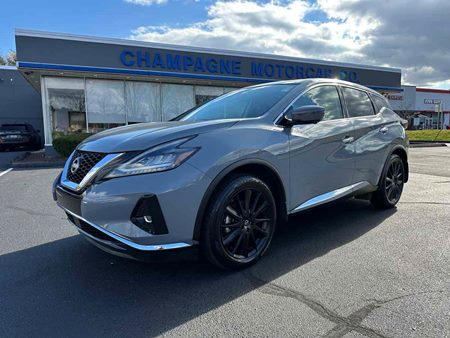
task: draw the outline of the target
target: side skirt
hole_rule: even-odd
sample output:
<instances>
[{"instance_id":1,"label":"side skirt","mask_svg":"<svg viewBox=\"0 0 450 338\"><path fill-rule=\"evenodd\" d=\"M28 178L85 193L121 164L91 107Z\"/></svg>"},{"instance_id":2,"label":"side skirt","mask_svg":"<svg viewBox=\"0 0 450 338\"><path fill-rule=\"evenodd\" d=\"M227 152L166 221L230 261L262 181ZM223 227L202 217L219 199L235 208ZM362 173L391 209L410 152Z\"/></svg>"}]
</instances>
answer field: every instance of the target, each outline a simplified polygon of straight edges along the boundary
<instances>
[{"instance_id":1,"label":"side skirt","mask_svg":"<svg viewBox=\"0 0 450 338\"><path fill-rule=\"evenodd\" d=\"M289 212L291 214L311 208L320 205L336 200L341 198L358 194L366 194L376 190L376 187L366 181L363 181L344 187L322 194L310 199L303 203L298 206Z\"/></svg>"}]
</instances>

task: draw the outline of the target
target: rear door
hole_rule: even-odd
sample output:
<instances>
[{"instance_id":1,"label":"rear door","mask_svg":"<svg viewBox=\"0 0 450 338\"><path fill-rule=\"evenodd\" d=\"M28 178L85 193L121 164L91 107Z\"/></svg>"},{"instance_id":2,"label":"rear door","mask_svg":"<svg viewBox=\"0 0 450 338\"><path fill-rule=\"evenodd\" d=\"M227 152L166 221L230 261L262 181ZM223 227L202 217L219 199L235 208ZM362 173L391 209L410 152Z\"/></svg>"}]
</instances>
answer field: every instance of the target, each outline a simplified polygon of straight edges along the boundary
<instances>
[{"instance_id":1,"label":"rear door","mask_svg":"<svg viewBox=\"0 0 450 338\"><path fill-rule=\"evenodd\" d=\"M353 129L352 124L349 119L345 117L344 111L339 92L336 86L327 84L314 87L302 95L292 104L293 108L309 105L317 105L325 108L325 114L323 120L315 124L295 125L290 128L290 211L296 211L303 210L310 206L316 205L335 198L337 190L350 186L352 182L352 173L354 168L352 139Z\"/></svg>"},{"instance_id":2,"label":"rear door","mask_svg":"<svg viewBox=\"0 0 450 338\"><path fill-rule=\"evenodd\" d=\"M353 125L354 131L354 150L355 168L353 181L357 183L362 182L370 182L373 186L377 184L387 156L391 142L391 138L389 134L389 126L381 113L376 110L367 92L351 87L341 86L342 95L346 104L347 113Z\"/></svg>"}]
</instances>

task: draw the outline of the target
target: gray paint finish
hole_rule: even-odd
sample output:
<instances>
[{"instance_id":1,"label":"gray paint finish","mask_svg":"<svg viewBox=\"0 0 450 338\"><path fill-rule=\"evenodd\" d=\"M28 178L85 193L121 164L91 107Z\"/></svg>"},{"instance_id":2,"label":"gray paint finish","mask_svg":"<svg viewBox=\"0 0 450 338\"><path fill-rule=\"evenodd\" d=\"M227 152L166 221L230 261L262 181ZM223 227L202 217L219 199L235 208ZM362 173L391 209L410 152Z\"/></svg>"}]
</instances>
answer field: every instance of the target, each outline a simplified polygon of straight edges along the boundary
<instances>
[{"instance_id":1,"label":"gray paint finish","mask_svg":"<svg viewBox=\"0 0 450 338\"><path fill-rule=\"evenodd\" d=\"M29 123L36 129L40 130L41 139L43 140L43 121L41 97L37 91L29 84L18 70L14 67L4 67L0 66L0 124L7 123Z\"/></svg>"},{"instance_id":2,"label":"gray paint finish","mask_svg":"<svg viewBox=\"0 0 450 338\"><path fill-rule=\"evenodd\" d=\"M77 149L86 151L116 153L131 151L143 151L165 142L189 136L196 136L181 144L182 148L201 149L180 166L172 170L150 174L129 176L102 180L94 180L92 185L86 187L82 194L81 217L101 227L106 233L112 232L140 246L179 243L196 244L193 237L197 216L209 190L217 177L222 177L243 164L258 163L273 171L280 179L286 193L285 199L288 214L303 209L302 205L308 207L349 194L365 193L376 190L380 176L389 155L397 146L406 151L407 141L400 117L385 107L376 115L358 118L345 117L341 119L288 127L277 123L282 114L298 96L315 86L326 85L342 86L350 84L334 80L302 80L291 82L294 88L260 117L228 120L194 121L184 121L171 123L152 123L118 128L97 134L85 140ZM130 220L130 215L139 198L149 193L157 196L170 234L156 235L144 235ZM352 87L378 95L363 86L352 85ZM349 136L355 140L349 143L343 142Z\"/></svg>"}]
</instances>

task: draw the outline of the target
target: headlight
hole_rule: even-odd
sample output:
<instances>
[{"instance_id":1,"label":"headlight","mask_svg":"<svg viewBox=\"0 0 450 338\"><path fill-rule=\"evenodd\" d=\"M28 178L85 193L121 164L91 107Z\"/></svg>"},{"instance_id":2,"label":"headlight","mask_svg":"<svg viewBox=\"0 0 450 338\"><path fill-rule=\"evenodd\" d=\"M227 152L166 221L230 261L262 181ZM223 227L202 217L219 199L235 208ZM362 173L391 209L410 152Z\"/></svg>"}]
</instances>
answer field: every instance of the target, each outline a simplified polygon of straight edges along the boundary
<instances>
[{"instance_id":1,"label":"headlight","mask_svg":"<svg viewBox=\"0 0 450 338\"><path fill-rule=\"evenodd\" d=\"M151 173L164 171L173 169L179 166L201 148L182 148L179 146L193 138L191 137L172 141L150 149L126 162L117 166L104 176L104 178L112 178L116 177L134 175Z\"/></svg>"}]
</instances>

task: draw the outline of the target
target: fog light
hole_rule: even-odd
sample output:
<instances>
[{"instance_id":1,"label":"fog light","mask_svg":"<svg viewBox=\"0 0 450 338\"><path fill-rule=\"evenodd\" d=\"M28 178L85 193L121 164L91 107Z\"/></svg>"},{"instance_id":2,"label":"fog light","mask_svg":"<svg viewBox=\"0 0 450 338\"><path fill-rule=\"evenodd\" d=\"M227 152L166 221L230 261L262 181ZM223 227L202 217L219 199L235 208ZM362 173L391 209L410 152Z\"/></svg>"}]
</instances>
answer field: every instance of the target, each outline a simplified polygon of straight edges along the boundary
<instances>
[{"instance_id":1,"label":"fog light","mask_svg":"<svg viewBox=\"0 0 450 338\"><path fill-rule=\"evenodd\" d=\"M143 230L153 235L159 235L168 234L168 230L158 201L155 195L147 195L140 198L137 203L130 216L131 222Z\"/></svg>"}]
</instances>

